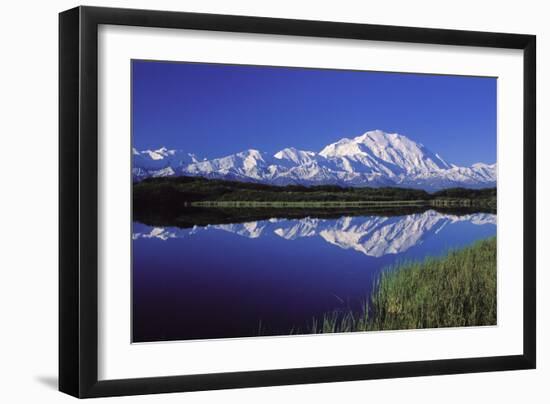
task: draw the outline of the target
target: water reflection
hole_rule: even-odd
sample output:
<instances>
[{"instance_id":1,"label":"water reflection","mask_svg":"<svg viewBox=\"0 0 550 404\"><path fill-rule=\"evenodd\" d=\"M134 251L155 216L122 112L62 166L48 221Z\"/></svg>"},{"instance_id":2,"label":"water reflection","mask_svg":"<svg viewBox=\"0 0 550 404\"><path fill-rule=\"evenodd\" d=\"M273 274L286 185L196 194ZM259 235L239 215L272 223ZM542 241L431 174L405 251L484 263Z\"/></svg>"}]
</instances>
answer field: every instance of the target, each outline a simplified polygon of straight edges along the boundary
<instances>
[{"instance_id":1,"label":"water reflection","mask_svg":"<svg viewBox=\"0 0 550 404\"><path fill-rule=\"evenodd\" d=\"M450 214L428 211L399 215L376 215L327 217L275 218L227 224L227 218L217 224L181 228L168 226L149 226L134 221L132 245L133 263L132 271L133 342L242 337L265 335L286 335L295 327L310 323L312 319L334 310L360 310L371 292L382 269L400 262L445 254L449 248L460 248L496 234L496 215L488 213Z\"/></svg>"},{"instance_id":2,"label":"water reflection","mask_svg":"<svg viewBox=\"0 0 550 404\"><path fill-rule=\"evenodd\" d=\"M422 213L400 216L387 217L383 216L352 217L346 216L336 220L312 218L294 219L280 219L274 218L267 220L246 222L244 223L196 226L190 229L180 229L176 227L153 227L135 223L134 228L133 239L157 239L165 241L171 239L185 238L206 231L224 231L252 239L263 237L269 234L273 234L287 240L294 240L305 237L319 237L326 242L343 249L351 249L369 256L378 257L388 254L396 254L401 253L418 244L422 243L424 239L440 232L447 226L463 222L475 225L496 225L496 214L482 213L460 215L442 214L431 209Z\"/></svg>"}]
</instances>

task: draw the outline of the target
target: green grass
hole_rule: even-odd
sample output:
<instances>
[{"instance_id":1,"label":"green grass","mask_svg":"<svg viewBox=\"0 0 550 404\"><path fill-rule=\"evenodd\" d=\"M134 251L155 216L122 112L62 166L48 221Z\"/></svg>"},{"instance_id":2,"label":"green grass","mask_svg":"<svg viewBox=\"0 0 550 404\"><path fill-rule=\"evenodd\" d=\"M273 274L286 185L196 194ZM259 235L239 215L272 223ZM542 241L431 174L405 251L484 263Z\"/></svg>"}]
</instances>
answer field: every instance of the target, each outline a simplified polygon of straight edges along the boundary
<instances>
[{"instance_id":1,"label":"green grass","mask_svg":"<svg viewBox=\"0 0 550 404\"><path fill-rule=\"evenodd\" d=\"M361 314L355 314L351 311L328 313L320 319L314 319L309 332L318 333L432 328L495 325L497 320L496 293L497 282L496 271L496 238L493 237L476 243L469 247L459 250L451 250L445 257L429 258L419 262L410 262L388 268L382 272L368 303L365 304Z\"/></svg>"},{"instance_id":2,"label":"green grass","mask_svg":"<svg viewBox=\"0 0 550 404\"><path fill-rule=\"evenodd\" d=\"M305 208L350 208L376 206L390 207L399 206L425 206L429 204L423 200L409 200L401 201L397 200L395 201L288 201L290 202L282 201L203 201L191 202L190 205L194 207L217 208Z\"/></svg>"}]
</instances>

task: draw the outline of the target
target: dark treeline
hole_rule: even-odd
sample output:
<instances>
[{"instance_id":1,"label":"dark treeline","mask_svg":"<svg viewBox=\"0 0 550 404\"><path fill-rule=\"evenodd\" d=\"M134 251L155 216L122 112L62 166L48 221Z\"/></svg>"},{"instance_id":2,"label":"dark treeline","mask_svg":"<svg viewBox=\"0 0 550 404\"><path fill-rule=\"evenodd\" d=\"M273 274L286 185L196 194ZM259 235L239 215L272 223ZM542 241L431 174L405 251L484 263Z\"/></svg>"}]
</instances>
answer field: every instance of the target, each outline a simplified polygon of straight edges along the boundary
<instances>
[{"instance_id":1,"label":"dark treeline","mask_svg":"<svg viewBox=\"0 0 550 404\"><path fill-rule=\"evenodd\" d=\"M345 214L352 216L374 214L393 215L413 213L431 208L458 213L470 213L474 210L492 212L496 210L496 189L473 190L461 188L454 188L431 193L422 190L387 187L380 188L362 187L343 187L332 185L306 187L297 185L277 186L256 183L208 179L197 177L165 177L161 178L149 178L133 185L133 212L136 220L153 225L173 225L184 227L196 224L227 223L249 220L259 220L271 217L281 217L294 218L310 216L330 218ZM414 207L343 207L327 209L321 207L283 208L250 207L242 208L220 208L210 209L191 207L191 203L200 201L285 202L309 202L328 201L345 202L368 201L420 201L420 206Z\"/></svg>"},{"instance_id":2,"label":"dark treeline","mask_svg":"<svg viewBox=\"0 0 550 404\"><path fill-rule=\"evenodd\" d=\"M482 189L478 190L462 188L452 188L431 193L417 189L394 187L342 187L335 185L304 186L298 185L277 186L248 182L231 181L198 177L180 177L149 178L134 184L133 188L134 202L145 202L149 200L159 203L163 201L176 200L180 202L211 201L283 201L287 202L300 201L401 201L422 200L426 201L440 198L485 199L496 197L496 188Z\"/></svg>"},{"instance_id":3,"label":"dark treeline","mask_svg":"<svg viewBox=\"0 0 550 404\"><path fill-rule=\"evenodd\" d=\"M496 198L497 194L497 188L472 189L462 188L449 188L442 190L438 191L431 194L432 198L437 198L439 199L443 198L480 199L487 199Z\"/></svg>"}]
</instances>

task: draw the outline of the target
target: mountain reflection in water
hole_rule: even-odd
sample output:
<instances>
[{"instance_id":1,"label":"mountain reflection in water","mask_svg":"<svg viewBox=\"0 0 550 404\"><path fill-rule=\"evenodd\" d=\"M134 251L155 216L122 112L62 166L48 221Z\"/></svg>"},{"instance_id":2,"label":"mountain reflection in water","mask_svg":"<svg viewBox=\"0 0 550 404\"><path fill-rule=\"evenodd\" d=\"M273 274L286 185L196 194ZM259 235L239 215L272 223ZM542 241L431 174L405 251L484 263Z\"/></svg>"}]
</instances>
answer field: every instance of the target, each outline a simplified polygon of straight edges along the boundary
<instances>
[{"instance_id":1,"label":"mountain reflection in water","mask_svg":"<svg viewBox=\"0 0 550 404\"><path fill-rule=\"evenodd\" d=\"M271 233L288 240L293 240L304 237L319 237L331 244L344 249L351 249L373 257L380 257L387 254L396 254L401 253L422 242L425 238L438 233L446 226L462 222L470 223L474 225L496 225L496 214L480 213L461 215L442 214L433 210L429 210L422 213L393 217L376 216L342 217L336 220L311 218L295 219L273 219L232 224L210 225L201 227L195 226L191 229L181 229L174 227L152 227L137 224L132 239L147 238L154 238L162 240L185 238L206 231L225 231L252 239L261 237Z\"/></svg>"},{"instance_id":2,"label":"mountain reflection in water","mask_svg":"<svg viewBox=\"0 0 550 404\"><path fill-rule=\"evenodd\" d=\"M263 335L287 335L296 327L306 327L313 319L333 310L360 310L372 291L378 277L383 269L401 262L443 255L451 248L461 248L496 234L496 215L490 213L450 214L428 210L405 215L378 215L327 217L279 218L228 224L214 224L184 228L151 226L134 221L132 239L132 341L139 342L244 337Z\"/></svg>"}]
</instances>

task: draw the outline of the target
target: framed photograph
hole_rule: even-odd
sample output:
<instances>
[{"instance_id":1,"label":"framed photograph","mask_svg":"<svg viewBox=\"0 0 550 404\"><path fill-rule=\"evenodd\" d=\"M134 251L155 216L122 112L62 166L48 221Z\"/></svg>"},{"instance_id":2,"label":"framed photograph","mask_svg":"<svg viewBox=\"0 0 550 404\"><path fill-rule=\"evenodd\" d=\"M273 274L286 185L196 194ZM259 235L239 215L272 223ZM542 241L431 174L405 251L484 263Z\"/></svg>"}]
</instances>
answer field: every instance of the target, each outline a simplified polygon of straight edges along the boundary
<instances>
[{"instance_id":1,"label":"framed photograph","mask_svg":"<svg viewBox=\"0 0 550 404\"><path fill-rule=\"evenodd\" d=\"M60 331L59 390L79 398L463 373L535 368L535 99L535 36L526 35L173 12L80 7L60 13L60 130Z\"/></svg>"}]
</instances>

